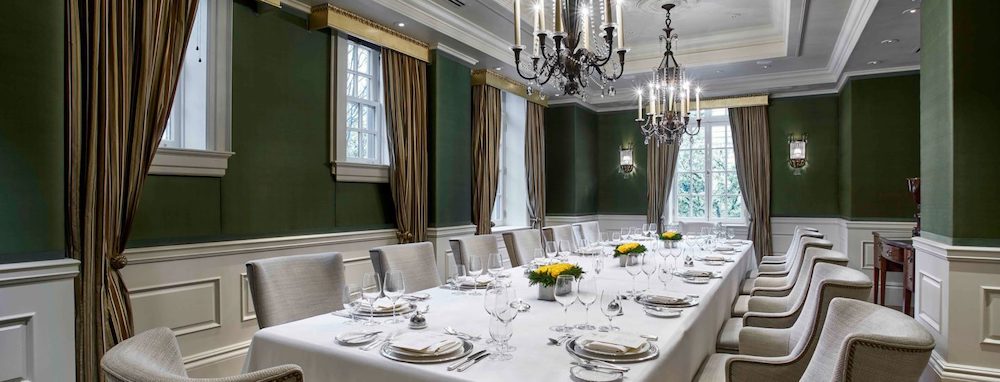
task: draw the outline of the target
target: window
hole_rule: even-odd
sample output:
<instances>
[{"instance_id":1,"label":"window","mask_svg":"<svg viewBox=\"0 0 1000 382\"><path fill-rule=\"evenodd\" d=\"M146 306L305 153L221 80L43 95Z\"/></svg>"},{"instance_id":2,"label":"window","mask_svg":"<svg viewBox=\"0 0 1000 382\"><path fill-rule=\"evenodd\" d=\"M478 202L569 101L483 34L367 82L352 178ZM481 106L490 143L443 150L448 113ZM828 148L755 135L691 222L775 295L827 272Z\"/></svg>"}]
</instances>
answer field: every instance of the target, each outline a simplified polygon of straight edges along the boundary
<instances>
[{"instance_id":1,"label":"window","mask_svg":"<svg viewBox=\"0 0 1000 382\"><path fill-rule=\"evenodd\" d=\"M685 136L679 152L673 191L669 203L674 220L724 222L744 222L743 203L735 167L735 158L727 108L702 110L702 130L696 136Z\"/></svg>"},{"instance_id":2,"label":"window","mask_svg":"<svg viewBox=\"0 0 1000 382\"><path fill-rule=\"evenodd\" d=\"M182 64L174 99L160 145L150 170L150 174L209 176L222 176L226 172L228 157L233 154L228 151L230 120L230 86L231 56L230 51L232 3L224 1L201 1L198 6L190 37Z\"/></svg>"},{"instance_id":3,"label":"window","mask_svg":"<svg viewBox=\"0 0 1000 382\"><path fill-rule=\"evenodd\" d=\"M503 92L502 109L501 143L498 157L499 167L497 193L491 216L492 223L497 227L520 227L529 226L527 194L527 180L524 154L527 108L526 99L511 93Z\"/></svg>"},{"instance_id":4,"label":"window","mask_svg":"<svg viewBox=\"0 0 1000 382\"><path fill-rule=\"evenodd\" d=\"M383 102L380 48L342 34L338 34L334 48L337 73L333 76L336 80L333 85L336 90L336 134L331 134L337 137L335 154L332 155L333 171L339 181L360 182L388 182L388 149Z\"/></svg>"}]
</instances>

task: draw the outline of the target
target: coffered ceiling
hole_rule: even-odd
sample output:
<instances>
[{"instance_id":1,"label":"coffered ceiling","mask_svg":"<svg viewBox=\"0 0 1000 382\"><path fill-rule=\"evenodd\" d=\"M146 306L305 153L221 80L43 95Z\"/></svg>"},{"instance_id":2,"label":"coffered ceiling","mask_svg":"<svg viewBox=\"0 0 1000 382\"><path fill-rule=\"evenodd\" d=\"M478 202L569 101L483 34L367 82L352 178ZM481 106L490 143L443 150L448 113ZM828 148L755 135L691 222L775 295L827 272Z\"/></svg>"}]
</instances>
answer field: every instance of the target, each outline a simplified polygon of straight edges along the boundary
<instances>
[{"instance_id":1,"label":"coffered ceiling","mask_svg":"<svg viewBox=\"0 0 1000 382\"><path fill-rule=\"evenodd\" d=\"M597 110L630 107L635 92L625 91L644 83L651 69L659 64L663 47L658 37L662 32L665 12L659 7L668 1L678 5L673 12L673 25L680 38L676 58L705 90L708 97L755 93L771 93L777 95L804 95L836 92L847 76L919 70L919 11L903 12L921 6L918 0L626 0L624 17L626 45L630 50L626 60L625 74L617 83L618 97L590 96L585 102L575 97L554 97L550 103L582 102ZM476 67L499 68L501 73L517 80L510 48L513 42L513 0L283 0L283 4L305 12L311 5L327 2L360 14L431 44L451 54L475 63ZM521 26L525 36L530 36L531 26L525 21ZM523 20L530 20L526 9Z\"/></svg>"}]
</instances>

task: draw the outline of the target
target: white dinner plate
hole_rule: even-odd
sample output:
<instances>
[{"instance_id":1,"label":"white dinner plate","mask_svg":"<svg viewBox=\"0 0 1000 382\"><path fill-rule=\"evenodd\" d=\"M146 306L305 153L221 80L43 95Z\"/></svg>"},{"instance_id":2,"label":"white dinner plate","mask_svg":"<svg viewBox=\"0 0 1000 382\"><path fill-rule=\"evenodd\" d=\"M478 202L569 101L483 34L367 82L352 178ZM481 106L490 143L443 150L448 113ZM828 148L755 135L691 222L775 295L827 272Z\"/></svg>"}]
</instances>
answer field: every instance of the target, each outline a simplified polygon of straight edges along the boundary
<instances>
[{"instance_id":1,"label":"white dinner plate","mask_svg":"<svg viewBox=\"0 0 1000 382\"><path fill-rule=\"evenodd\" d=\"M450 353L437 356L431 356L413 357L398 353L388 344L382 345L380 351L381 355L389 359L402 362L427 364L436 363L441 363L456 360L465 356L471 353L474 347L472 343L462 339L462 346L457 350Z\"/></svg>"},{"instance_id":2,"label":"white dinner plate","mask_svg":"<svg viewBox=\"0 0 1000 382\"><path fill-rule=\"evenodd\" d=\"M707 284L709 283L711 279L707 277L682 277L682 280L687 283L694 284Z\"/></svg>"},{"instance_id":3,"label":"white dinner plate","mask_svg":"<svg viewBox=\"0 0 1000 382\"><path fill-rule=\"evenodd\" d=\"M623 373L619 372L603 371L597 371L588 369L581 366L573 366L570 370L571 380L579 382L617 382L623 380Z\"/></svg>"},{"instance_id":4,"label":"white dinner plate","mask_svg":"<svg viewBox=\"0 0 1000 382\"><path fill-rule=\"evenodd\" d=\"M371 342L375 339L380 337L377 335L371 335L362 337L362 335L366 333L370 333L372 331L348 331L350 332L341 333L335 336L335 340L339 343L343 345L353 346L366 344Z\"/></svg>"},{"instance_id":5,"label":"white dinner plate","mask_svg":"<svg viewBox=\"0 0 1000 382\"><path fill-rule=\"evenodd\" d=\"M648 315L655 317L662 318L673 318L680 317L682 313L681 309L664 308L662 309L644 309L644 312Z\"/></svg>"}]
</instances>

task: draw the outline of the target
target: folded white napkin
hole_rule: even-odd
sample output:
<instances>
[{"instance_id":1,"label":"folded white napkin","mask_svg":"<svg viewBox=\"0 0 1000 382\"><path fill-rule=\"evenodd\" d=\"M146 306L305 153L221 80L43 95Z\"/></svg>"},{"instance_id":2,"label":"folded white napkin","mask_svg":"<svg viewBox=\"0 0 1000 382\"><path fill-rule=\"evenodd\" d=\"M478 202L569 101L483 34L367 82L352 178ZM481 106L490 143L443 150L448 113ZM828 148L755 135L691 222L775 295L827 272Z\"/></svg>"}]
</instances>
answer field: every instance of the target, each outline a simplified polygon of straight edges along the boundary
<instances>
[{"instance_id":1,"label":"folded white napkin","mask_svg":"<svg viewBox=\"0 0 1000 382\"><path fill-rule=\"evenodd\" d=\"M632 353L638 350L642 345L646 343L645 339L635 334L616 332L598 332L581 336L577 341L580 345L589 350L617 353Z\"/></svg>"},{"instance_id":2,"label":"folded white napkin","mask_svg":"<svg viewBox=\"0 0 1000 382\"><path fill-rule=\"evenodd\" d=\"M463 280L461 285L467 287L479 286L480 287L487 285L492 281L491 277L487 275L480 275L474 280L467 278Z\"/></svg>"},{"instance_id":3,"label":"folded white napkin","mask_svg":"<svg viewBox=\"0 0 1000 382\"><path fill-rule=\"evenodd\" d=\"M696 270L688 270L683 273L687 276L694 277L712 277L713 275L714 274L710 271Z\"/></svg>"},{"instance_id":4,"label":"folded white napkin","mask_svg":"<svg viewBox=\"0 0 1000 382\"><path fill-rule=\"evenodd\" d=\"M642 296L643 300L657 304L679 304L689 301L690 297L684 294L669 292L655 292L651 293L647 293Z\"/></svg>"},{"instance_id":5,"label":"folded white napkin","mask_svg":"<svg viewBox=\"0 0 1000 382\"><path fill-rule=\"evenodd\" d=\"M394 307L397 311L408 306L409 302L402 298L397 300L394 305L391 300L384 298L375 301L374 307L366 300L362 300L357 303L358 310L381 312L392 312Z\"/></svg>"},{"instance_id":6,"label":"folded white napkin","mask_svg":"<svg viewBox=\"0 0 1000 382\"><path fill-rule=\"evenodd\" d=\"M707 255L703 257L703 260L708 261L726 261L726 257L719 255Z\"/></svg>"},{"instance_id":7,"label":"folded white napkin","mask_svg":"<svg viewBox=\"0 0 1000 382\"><path fill-rule=\"evenodd\" d=\"M394 348L416 353L427 354L442 354L454 350L456 347L461 345L461 341L454 337L440 333L426 332L410 332L393 337L390 346Z\"/></svg>"},{"instance_id":8,"label":"folded white napkin","mask_svg":"<svg viewBox=\"0 0 1000 382\"><path fill-rule=\"evenodd\" d=\"M591 248L579 248L574 252L581 254L599 254L603 251L602 250L601 248L589 247Z\"/></svg>"},{"instance_id":9,"label":"folded white napkin","mask_svg":"<svg viewBox=\"0 0 1000 382\"><path fill-rule=\"evenodd\" d=\"M733 247L729 246L716 246L714 249L714 251L733 251L734 249Z\"/></svg>"}]
</instances>

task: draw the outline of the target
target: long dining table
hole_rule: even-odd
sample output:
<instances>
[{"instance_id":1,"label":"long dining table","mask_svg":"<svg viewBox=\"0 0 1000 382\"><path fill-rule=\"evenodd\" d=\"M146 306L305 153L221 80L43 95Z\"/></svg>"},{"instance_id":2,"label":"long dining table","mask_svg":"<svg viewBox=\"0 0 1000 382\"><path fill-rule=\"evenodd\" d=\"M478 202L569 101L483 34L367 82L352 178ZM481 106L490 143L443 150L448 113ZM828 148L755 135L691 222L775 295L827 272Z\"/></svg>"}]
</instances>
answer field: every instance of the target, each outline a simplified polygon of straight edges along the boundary
<instances>
[{"instance_id":1,"label":"long dining table","mask_svg":"<svg viewBox=\"0 0 1000 382\"><path fill-rule=\"evenodd\" d=\"M252 371L283 364L297 364L302 368L306 381L478 381L549 381L570 380L571 357L564 346L550 345L548 339L560 336L549 328L564 322L562 307L557 302L536 300L537 286L530 286L522 268L510 269L510 280L518 295L531 305L531 309L518 315L513 322L513 359L505 361L486 359L463 372L447 371L448 362L437 364L413 364L394 361L382 356L377 349L368 351L338 344L334 338L337 334L367 328L337 314L324 314L260 330L253 337L244 366L244 371ZM695 377L703 360L715 350L718 331L730 316L732 302L738 294L741 282L754 263L752 248L747 242L736 249L731 261L717 267L697 260L692 267L683 267L683 259L677 259L678 270L694 269L719 272L721 277L711 279L708 284L691 284L676 276L665 285L655 278L649 284L653 291L668 291L700 296L699 305L687 308L677 318L659 318L647 315L638 303L630 300L623 305L623 314L614 318L614 325L627 332L657 336L658 358L630 365L625 377L629 381L690 381ZM446 327L482 336L483 340L474 342L475 350L487 348L489 315L484 311L482 295L456 294L454 290L439 287L425 290L431 297L423 303L429 306L426 331L444 332ZM593 256L574 256L569 259L584 268L586 277L597 277L598 291L624 292L632 288L633 279L616 260L607 259L600 275L593 272ZM569 307L570 324L582 324L585 319L584 307L577 303ZM608 322L600 311L599 300L590 307L589 322L599 326ZM375 327L390 333L399 333L411 330L404 323ZM696 258L709 254L692 248L686 252ZM641 288L647 285L646 276L639 274L638 281ZM675 260L667 256L665 263L670 264Z\"/></svg>"}]
</instances>

